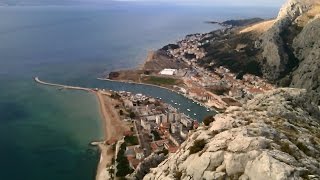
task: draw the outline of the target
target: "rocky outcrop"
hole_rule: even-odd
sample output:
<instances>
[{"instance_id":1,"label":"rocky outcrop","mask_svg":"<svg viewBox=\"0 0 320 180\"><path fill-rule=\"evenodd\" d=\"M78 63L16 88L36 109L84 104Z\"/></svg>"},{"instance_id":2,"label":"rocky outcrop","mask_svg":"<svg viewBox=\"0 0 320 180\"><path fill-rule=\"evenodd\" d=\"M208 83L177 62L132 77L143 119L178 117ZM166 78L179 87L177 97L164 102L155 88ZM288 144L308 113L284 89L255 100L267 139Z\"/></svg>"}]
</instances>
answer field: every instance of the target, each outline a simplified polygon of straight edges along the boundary
<instances>
[{"instance_id":1,"label":"rocky outcrop","mask_svg":"<svg viewBox=\"0 0 320 180\"><path fill-rule=\"evenodd\" d=\"M249 101L242 107L229 107L225 113L216 115L215 120L208 128L203 127L192 133L190 137L181 146L177 153L172 154L157 167L143 178L147 180L160 179L181 179L185 180L198 179L213 180L228 179L257 180L290 179L320 179L320 113L319 108L314 102L318 100L316 95L308 93L306 90L292 89L279 89L260 95Z\"/></svg>"},{"instance_id":2,"label":"rocky outcrop","mask_svg":"<svg viewBox=\"0 0 320 180\"><path fill-rule=\"evenodd\" d=\"M299 67L293 72L291 85L292 87L305 88L309 90L315 90L316 92L320 92L320 34L320 14L313 19L306 25L298 36L294 39L293 46L295 49L295 55L300 61Z\"/></svg>"},{"instance_id":3,"label":"rocky outcrop","mask_svg":"<svg viewBox=\"0 0 320 180\"><path fill-rule=\"evenodd\" d=\"M288 34L287 31L294 23L296 19L310 9L311 5L311 0L289 0L283 7L280 11L278 16L275 22L271 28L266 32L265 32L261 38L262 58L263 69L263 73L268 79L273 80L277 80L285 75L285 74L292 69L288 69L294 61L290 55L290 47L287 47L290 40L284 37Z\"/></svg>"},{"instance_id":4,"label":"rocky outcrop","mask_svg":"<svg viewBox=\"0 0 320 180\"><path fill-rule=\"evenodd\" d=\"M166 157L165 156L162 152L162 154L158 154L154 153L148 157L141 163L140 163L135 171L131 176L134 177L131 179L143 179L143 178L146 174L150 172L150 168L154 168L158 166L161 162L165 160Z\"/></svg>"}]
</instances>

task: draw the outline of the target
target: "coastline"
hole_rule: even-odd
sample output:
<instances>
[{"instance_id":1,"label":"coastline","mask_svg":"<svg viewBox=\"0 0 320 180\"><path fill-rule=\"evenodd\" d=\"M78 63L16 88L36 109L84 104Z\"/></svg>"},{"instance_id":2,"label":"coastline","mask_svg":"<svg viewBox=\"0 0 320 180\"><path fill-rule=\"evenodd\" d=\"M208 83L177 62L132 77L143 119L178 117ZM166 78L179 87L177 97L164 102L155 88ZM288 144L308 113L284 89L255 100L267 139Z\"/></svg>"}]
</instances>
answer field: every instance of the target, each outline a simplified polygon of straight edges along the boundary
<instances>
[{"instance_id":1,"label":"coastline","mask_svg":"<svg viewBox=\"0 0 320 180\"><path fill-rule=\"evenodd\" d=\"M152 84L137 82L122 80L114 80L106 78L96 78L99 80L103 81L116 82L132 84L141 85L150 86L159 88L174 92L185 97L186 98L191 100L208 109L212 111L214 111L218 113L219 111L219 109L216 109L212 107L208 107L208 106L198 101L193 99L182 93L176 90L172 89L166 87L153 84Z\"/></svg>"},{"instance_id":2,"label":"coastline","mask_svg":"<svg viewBox=\"0 0 320 180\"><path fill-rule=\"evenodd\" d=\"M96 96L99 106L100 117L102 121L104 134L103 141L97 142L91 142L90 144L94 146L98 146L100 153L100 157L98 165L97 164L96 180L103 180L109 177L105 167L112 165L112 159L114 155L112 148L112 146L107 143L108 141L117 140L123 136L123 134L126 130L123 123L116 118L112 105L112 98L105 98L102 96L107 94L99 91L95 91L92 89L66 85L59 84L53 83L49 83L41 80L35 76L34 81L39 84L49 86L62 88L70 90L77 90L84 91L92 93Z\"/></svg>"}]
</instances>

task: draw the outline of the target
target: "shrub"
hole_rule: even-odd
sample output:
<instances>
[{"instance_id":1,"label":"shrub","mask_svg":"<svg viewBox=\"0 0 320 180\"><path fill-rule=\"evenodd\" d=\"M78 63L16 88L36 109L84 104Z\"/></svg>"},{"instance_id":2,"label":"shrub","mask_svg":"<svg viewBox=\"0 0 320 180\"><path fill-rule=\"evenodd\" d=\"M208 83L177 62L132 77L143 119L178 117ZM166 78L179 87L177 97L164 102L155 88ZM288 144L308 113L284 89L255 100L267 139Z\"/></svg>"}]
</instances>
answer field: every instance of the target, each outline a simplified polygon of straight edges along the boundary
<instances>
[{"instance_id":1,"label":"shrub","mask_svg":"<svg viewBox=\"0 0 320 180\"><path fill-rule=\"evenodd\" d=\"M205 117L203 121L203 123L205 126L209 126L211 122L212 123L214 120L214 119L212 115Z\"/></svg>"},{"instance_id":2,"label":"shrub","mask_svg":"<svg viewBox=\"0 0 320 180\"><path fill-rule=\"evenodd\" d=\"M127 157L125 155L125 151L127 146L126 143L123 143L120 148L119 152L118 152L116 161L118 162L117 167L117 171L116 176L119 177L123 177L127 175L132 173L134 171L129 165L129 163Z\"/></svg>"},{"instance_id":3,"label":"shrub","mask_svg":"<svg viewBox=\"0 0 320 180\"><path fill-rule=\"evenodd\" d=\"M130 112L129 117L132 119L134 119L136 116L134 112Z\"/></svg>"},{"instance_id":4,"label":"shrub","mask_svg":"<svg viewBox=\"0 0 320 180\"><path fill-rule=\"evenodd\" d=\"M191 146L189 150L190 150L190 154L194 154L202 150L203 150L204 146L205 148L206 142L203 138L202 140L196 140L193 145L194 146Z\"/></svg>"},{"instance_id":5,"label":"shrub","mask_svg":"<svg viewBox=\"0 0 320 180\"><path fill-rule=\"evenodd\" d=\"M281 148L281 151L288 153L290 155L294 156L294 152L293 151L290 147L289 143L285 142L280 144Z\"/></svg>"},{"instance_id":6,"label":"shrub","mask_svg":"<svg viewBox=\"0 0 320 180\"><path fill-rule=\"evenodd\" d=\"M135 136L125 136L125 138L124 139L128 146L137 145L139 144L138 138Z\"/></svg>"},{"instance_id":7,"label":"shrub","mask_svg":"<svg viewBox=\"0 0 320 180\"><path fill-rule=\"evenodd\" d=\"M300 142L299 141L296 145L297 147L307 155L310 156L312 155L310 152L309 148L307 146Z\"/></svg>"},{"instance_id":8,"label":"shrub","mask_svg":"<svg viewBox=\"0 0 320 180\"><path fill-rule=\"evenodd\" d=\"M182 176L182 172L180 171L178 171L174 173L174 177L176 180L180 180Z\"/></svg>"}]
</instances>

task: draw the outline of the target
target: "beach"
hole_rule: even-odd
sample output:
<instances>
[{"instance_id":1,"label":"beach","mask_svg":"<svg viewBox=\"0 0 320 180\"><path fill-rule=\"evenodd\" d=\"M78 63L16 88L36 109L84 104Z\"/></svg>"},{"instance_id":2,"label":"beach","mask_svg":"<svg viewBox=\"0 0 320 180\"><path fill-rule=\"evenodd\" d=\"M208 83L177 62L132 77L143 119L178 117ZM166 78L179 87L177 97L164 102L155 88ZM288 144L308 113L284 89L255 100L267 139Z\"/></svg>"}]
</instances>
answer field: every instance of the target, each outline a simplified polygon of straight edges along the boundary
<instances>
[{"instance_id":1,"label":"beach","mask_svg":"<svg viewBox=\"0 0 320 180\"><path fill-rule=\"evenodd\" d=\"M112 145L109 145L109 143L113 142L122 138L125 132L129 130L127 126L121 120L119 115L113 107L117 104L116 100L112 99L108 94L98 91L94 93L96 95L99 102L101 116L103 121L105 134L105 138L104 142L102 142L98 143L98 146L101 152L101 155L99 163L97 169L97 173L96 180L102 180L108 178L108 174L106 170L106 167L112 165L112 159L114 155L113 148L112 150Z\"/></svg>"},{"instance_id":2,"label":"beach","mask_svg":"<svg viewBox=\"0 0 320 180\"><path fill-rule=\"evenodd\" d=\"M99 104L101 118L103 121L104 139L100 142L92 142L91 145L98 146L101 152L99 163L97 169L96 180L102 180L110 178L106 168L112 165L112 160L114 156L114 151L112 147L112 143L114 143L119 140L124 136L125 132L129 131L129 129L121 119L118 112L114 108L119 102L111 97L111 93L106 91L94 90L89 88L85 88L73 86L63 85L54 83L50 83L40 80L37 76L33 79L38 83L44 85L62 88L64 89L86 91L92 93L96 96Z\"/></svg>"}]
</instances>

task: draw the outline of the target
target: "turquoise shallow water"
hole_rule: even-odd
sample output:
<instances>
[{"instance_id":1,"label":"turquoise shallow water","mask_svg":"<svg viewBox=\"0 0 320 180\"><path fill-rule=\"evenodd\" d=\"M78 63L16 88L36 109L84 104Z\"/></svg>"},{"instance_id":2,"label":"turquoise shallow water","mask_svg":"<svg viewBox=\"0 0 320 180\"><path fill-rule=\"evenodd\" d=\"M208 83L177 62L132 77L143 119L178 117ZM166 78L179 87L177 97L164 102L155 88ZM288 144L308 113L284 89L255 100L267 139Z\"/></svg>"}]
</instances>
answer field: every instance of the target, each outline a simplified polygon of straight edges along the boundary
<instances>
[{"instance_id":1,"label":"turquoise shallow water","mask_svg":"<svg viewBox=\"0 0 320 180\"><path fill-rule=\"evenodd\" d=\"M115 69L135 67L142 62L148 50L158 48L173 40L178 39L189 33L206 32L215 29L215 26L203 23L203 21L236 18L242 18L254 16L267 17L275 16L276 8L258 10L254 8L238 11L232 8L227 8L168 6L120 6L107 7L67 6L13 7L0 7L0 160L0 179L22 180L85 180L94 178L99 155L97 150L88 145L91 141L101 139L103 133L101 127L98 105L94 96L85 92L73 91L60 91L55 88L47 87L36 84L32 78L38 75L41 79L59 83L131 91L161 97L168 102L173 100L182 104L182 109L190 108L197 112L203 112L204 109L191 103L181 96L158 88L107 82L102 82L95 79L105 73ZM202 113L197 118L200 119L207 114Z\"/></svg>"}]
</instances>

